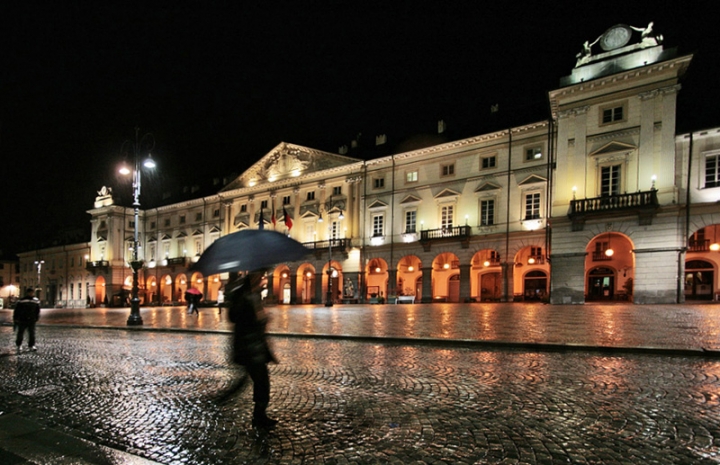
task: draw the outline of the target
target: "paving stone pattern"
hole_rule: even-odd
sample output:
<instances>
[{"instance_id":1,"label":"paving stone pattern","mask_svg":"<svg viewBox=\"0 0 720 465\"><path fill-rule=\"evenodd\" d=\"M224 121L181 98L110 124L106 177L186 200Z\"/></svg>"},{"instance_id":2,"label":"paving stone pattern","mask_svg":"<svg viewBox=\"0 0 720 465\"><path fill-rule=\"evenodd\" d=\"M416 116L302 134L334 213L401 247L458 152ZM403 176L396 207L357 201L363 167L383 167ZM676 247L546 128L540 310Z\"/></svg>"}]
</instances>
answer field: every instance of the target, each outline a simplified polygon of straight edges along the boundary
<instances>
[{"instance_id":1,"label":"paving stone pattern","mask_svg":"<svg viewBox=\"0 0 720 465\"><path fill-rule=\"evenodd\" d=\"M8 342L0 357L0 411L20 412L53 428L161 463L214 464L259 463L308 464L471 464L475 463L538 464L572 463L585 464L708 464L720 462L720 362L715 358L632 354L612 355L578 351L556 352L487 349L302 338L273 337L271 341L281 363L271 366L272 393L270 414L282 421L276 430L263 435L250 428L251 394L250 388L221 404L214 399L239 373L227 363L228 334L67 328L47 326L39 329L39 352L14 354L11 328L0 327L0 339Z\"/></svg>"}]
</instances>

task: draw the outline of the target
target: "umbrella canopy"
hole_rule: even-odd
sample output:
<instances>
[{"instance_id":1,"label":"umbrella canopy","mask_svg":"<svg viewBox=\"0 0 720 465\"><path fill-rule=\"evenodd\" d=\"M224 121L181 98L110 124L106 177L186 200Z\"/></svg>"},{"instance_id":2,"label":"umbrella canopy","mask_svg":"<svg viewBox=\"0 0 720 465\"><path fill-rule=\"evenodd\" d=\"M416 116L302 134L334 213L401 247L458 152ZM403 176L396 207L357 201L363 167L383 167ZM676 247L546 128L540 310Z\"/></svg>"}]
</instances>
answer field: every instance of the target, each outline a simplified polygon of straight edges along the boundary
<instances>
[{"instance_id":1,"label":"umbrella canopy","mask_svg":"<svg viewBox=\"0 0 720 465\"><path fill-rule=\"evenodd\" d=\"M191 269L200 272L206 276L225 272L242 271L251 271L269 267L280 262L297 260L312 252L298 242L278 232L266 230L244 230L221 237L208 247Z\"/></svg>"},{"instance_id":2,"label":"umbrella canopy","mask_svg":"<svg viewBox=\"0 0 720 465\"><path fill-rule=\"evenodd\" d=\"M202 294L198 289L194 288L189 288L186 290L186 294L197 295L202 295Z\"/></svg>"}]
</instances>

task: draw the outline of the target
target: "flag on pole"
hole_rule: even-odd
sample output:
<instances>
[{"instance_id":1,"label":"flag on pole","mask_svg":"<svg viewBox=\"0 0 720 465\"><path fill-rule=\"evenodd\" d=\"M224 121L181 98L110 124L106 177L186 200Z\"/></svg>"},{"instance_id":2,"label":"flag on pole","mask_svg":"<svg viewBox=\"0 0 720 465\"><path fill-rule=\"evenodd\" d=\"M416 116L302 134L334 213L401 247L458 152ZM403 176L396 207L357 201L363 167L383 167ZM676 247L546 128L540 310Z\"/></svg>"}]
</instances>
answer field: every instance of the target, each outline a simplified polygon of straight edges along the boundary
<instances>
[{"instance_id":1,"label":"flag on pole","mask_svg":"<svg viewBox=\"0 0 720 465\"><path fill-rule=\"evenodd\" d=\"M284 206L283 208L284 222L288 230L290 230L291 229L293 224L292 220L288 215L287 211L286 210Z\"/></svg>"},{"instance_id":2,"label":"flag on pole","mask_svg":"<svg viewBox=\"0 0 720 465\"><path fill-rule=\"evenodd\" d=\"M271 220L274 228L276 225L276 220L274 204L274 199L272 199L272 202L271 207L272 205Z\"/></svg>"},{"instance_id":3,"label":"flag on pole","mask_svg":"<svg viewBox=\"0 0 720 465\"><path fill-rule=\"evenodd\" d=\"M258 229L260 230L264 230L264 223L263 210L261 207L260 214Z\"/></svg>"}]
</instances>

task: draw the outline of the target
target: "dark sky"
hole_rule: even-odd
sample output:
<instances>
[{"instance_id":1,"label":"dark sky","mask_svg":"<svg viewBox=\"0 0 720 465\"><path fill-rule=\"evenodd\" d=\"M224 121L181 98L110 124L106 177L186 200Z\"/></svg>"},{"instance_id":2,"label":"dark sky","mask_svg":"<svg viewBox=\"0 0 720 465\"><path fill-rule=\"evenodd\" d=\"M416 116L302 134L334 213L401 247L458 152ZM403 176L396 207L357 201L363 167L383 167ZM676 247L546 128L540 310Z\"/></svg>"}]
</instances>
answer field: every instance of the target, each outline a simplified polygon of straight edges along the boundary
<instances>
[{"instance_id":1,"label":"dark sky","mask_svg":"<svg viewBox=\"0 0 720 465\"><path fill-rule=\"evenodd\" d=\"M641 27L654 20L656 32L664 35L665 46L696 54L680 93L679 131L720 126L720 68L717 57L720 34L712 1L536 2L436 1L185 1L99 2L14 0L0 6L0 32L3 36L0 96L0 143L3 193L0 211L0 248L6 253L23 249L74 225L89 230L88 214L98 189L107 184L119 192L130 192L115 175L124 141L134 137L134 127L153 134L159 174L144 179L149 191L194 177L206 178L241 171L283 141L334 152L361 133L369 142L384 132L392 144L412 133L434 132L438 118L468 134L482 134L492 103L523 124L547 118L547 91L556 88L561 77L569 74L584 40L593 40L614 24L623 23Z\"/></svg>"}]
</instances>

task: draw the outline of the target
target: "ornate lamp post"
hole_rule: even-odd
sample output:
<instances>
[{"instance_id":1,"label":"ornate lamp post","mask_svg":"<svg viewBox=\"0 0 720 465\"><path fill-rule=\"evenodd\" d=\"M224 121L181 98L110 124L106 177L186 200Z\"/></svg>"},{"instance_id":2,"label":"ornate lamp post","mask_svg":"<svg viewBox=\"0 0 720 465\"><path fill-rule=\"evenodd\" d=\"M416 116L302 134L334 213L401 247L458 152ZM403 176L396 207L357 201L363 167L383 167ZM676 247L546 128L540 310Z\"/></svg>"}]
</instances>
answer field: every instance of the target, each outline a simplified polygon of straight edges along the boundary
<instances>
[{"instance_id":1,"label":"ornate lamp post","mask_svg":"<svg viewBox=\"0 0 720 465\"><path fill-rule=\"evenodd\" d=\"M132 172L133 201L134 211L134 225L133 248L132 260L130 264L133 273L133 277L131 295L131 312L127 321L127 326L142 325L143 321L140 314L140 300L138 294L139 289L138 274L143 265L143 261L139 259L138 255L139 241L139 209L140 205L139 198L141 190L141 171L138 162L140 146L143 142L152 138L152 134L147 134L140 139L138 138L139 128L135 127L135 142L133 145L134 162ZM154 139L148 150L148 156L143 162L143 166L149 169L153 169L156 165L150 154L150 150L154 147ZM120 174L127 175L131 173L130 169L124 165L120 170Z\"/></svg>"},{"instance_id":2,"label":"ornate lamp post","mask_svg":"<svg viewBox=\"0 0 720 465\"><path fill-rule=\"evenodd\" d=\"M37 287L36 296L39 300L40 298L41 286L41 275L42 265L45 263L44 260L35 260L34 263L36 267L37 271Z\"/></svg>"}]
</instances>

